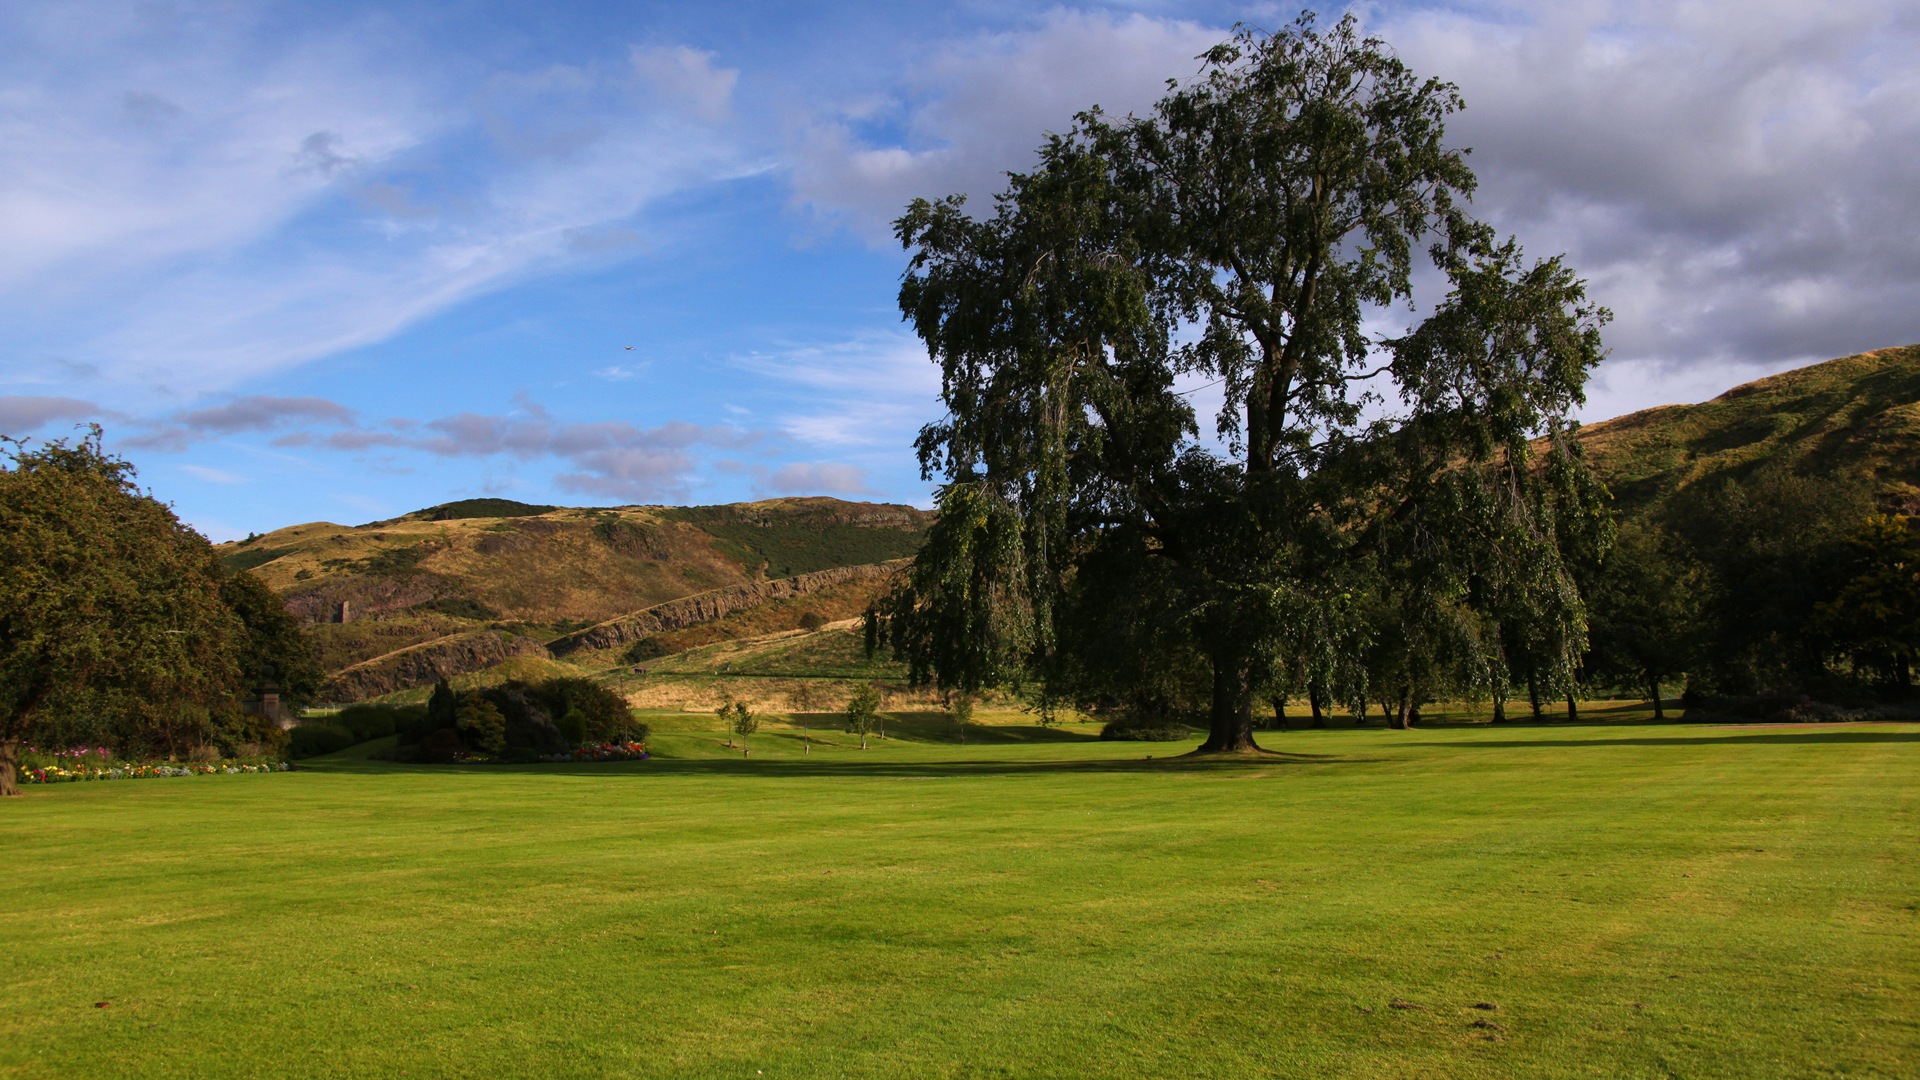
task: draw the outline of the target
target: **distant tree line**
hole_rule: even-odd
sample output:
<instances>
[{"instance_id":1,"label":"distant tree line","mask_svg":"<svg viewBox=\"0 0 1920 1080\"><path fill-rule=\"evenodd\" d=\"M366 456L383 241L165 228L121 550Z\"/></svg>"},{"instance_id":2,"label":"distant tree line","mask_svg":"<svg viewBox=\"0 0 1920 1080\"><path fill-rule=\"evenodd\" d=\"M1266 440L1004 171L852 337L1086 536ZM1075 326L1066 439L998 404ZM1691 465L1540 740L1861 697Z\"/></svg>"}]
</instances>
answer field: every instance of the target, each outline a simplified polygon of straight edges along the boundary
<instances>
[{"instance_id":1,"label":"distant tree line","mask_svg":"<svg viewBox=\"0 0 1920 1080\"><path fill-rule=\"evenodd\" d=\"M1920 519L1876 508L1871 487L1862 479L1805 476L1777 469L1683 489L1622 527L1604 560L1586 569L1591 641L1583 672L1590 681L1641 688L1658 701L1661 686L1682 679L1692 698L1809 695L1825 699L1911 693L1915 645L1920 645Z\"/></svg>"}]
</instances>

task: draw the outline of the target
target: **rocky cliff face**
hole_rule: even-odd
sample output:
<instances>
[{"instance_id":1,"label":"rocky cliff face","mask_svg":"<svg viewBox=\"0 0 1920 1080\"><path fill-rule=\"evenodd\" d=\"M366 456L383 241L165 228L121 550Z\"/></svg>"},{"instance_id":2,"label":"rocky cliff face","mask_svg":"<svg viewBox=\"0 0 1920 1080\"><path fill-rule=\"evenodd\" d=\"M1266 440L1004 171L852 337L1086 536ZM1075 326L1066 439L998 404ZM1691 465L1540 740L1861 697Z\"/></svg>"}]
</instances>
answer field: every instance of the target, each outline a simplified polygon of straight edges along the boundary
<instances>
[{"instance_id":1,"label":"rocky cliff face","mask_svg":"<svg viewBox=\"0 0 1920 1080\"><path fill-rule=\"evenodd\" d=\"M882 563L825 570L777 580L728 587L656 605L559 638L548 645L553 655L560 656L583 650L618 647L655 634L709 622L761 604L817 592L845 583L885 579L902 570L911 560L901 559Z\"/></svg>"},{"instance_id":2,"label":"rocky cliff face","mask_svg":"<svg viewBox=\"0 0 1920 1080\"><path fill-rule=\"evenodd\" d=\"M483 670L514 656L530 655L544 658L552 656L548 649L536 640L496 630L480 630L442 638L376 657L334 673L323 685L318 696L323 700L346 702L360 701L405 689L430 684L442 678Z\"/></svg>"}]
</instances>

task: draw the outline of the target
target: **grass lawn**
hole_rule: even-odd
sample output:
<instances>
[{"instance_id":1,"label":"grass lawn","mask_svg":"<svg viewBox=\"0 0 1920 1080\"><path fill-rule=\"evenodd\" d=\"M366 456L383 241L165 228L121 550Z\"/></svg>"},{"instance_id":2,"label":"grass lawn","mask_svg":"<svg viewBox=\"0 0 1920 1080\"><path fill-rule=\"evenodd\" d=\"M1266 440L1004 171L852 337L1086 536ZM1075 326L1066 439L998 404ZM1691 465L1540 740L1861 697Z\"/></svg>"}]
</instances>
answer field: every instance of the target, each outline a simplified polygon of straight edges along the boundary
<instances>
[{"instance_id":1,"label":"grass lawn","mask_svg":"<svg viewBox=\"0 0 1920 1080\"><path fill-rule=\"evenodd\" d=\"M0 804L0 1075L1380 1076L1920 1076L1920 726L1763 729L1632 723L1295 732L1262 737L1290 757L1221 764L1168 761L1183 745L1096 742L1087 727L1041 731L1007 716L954 746L927 720L864 752L837 730L807 753L794 729L762 730L748 760L722 747L711 716L658 725L653 762L530 768L397 766L339 756L293 774L57 785Z\"/></svg>"}]
</instances>

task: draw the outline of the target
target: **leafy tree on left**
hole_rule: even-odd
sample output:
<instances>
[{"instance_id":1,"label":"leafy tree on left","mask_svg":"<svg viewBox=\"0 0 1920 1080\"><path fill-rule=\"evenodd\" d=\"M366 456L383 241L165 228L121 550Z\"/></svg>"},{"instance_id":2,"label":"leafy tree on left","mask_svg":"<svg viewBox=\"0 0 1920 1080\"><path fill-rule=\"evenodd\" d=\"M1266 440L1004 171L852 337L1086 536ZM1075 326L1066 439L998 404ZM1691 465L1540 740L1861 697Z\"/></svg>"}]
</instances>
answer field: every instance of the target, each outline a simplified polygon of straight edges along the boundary
<instances>
[{"instance_id":1,"label":"leafy tree on left","mask_svg":"<svg viewBox=\"0 0 1920 1080\"><path fill-rule=\"evenodd\" d=\"M222 597L223 574L206 539L178 520L169 508L135 486L133 465L103 451L98 428L74 445L61 440L32 449L17 440L6 439L0 469L0 795L16 795L16 768L22 741L94 736L176 754L206 740L214 719L234 713L246 668L256 661L247 623Z\"/></svg>"}]
</instances>

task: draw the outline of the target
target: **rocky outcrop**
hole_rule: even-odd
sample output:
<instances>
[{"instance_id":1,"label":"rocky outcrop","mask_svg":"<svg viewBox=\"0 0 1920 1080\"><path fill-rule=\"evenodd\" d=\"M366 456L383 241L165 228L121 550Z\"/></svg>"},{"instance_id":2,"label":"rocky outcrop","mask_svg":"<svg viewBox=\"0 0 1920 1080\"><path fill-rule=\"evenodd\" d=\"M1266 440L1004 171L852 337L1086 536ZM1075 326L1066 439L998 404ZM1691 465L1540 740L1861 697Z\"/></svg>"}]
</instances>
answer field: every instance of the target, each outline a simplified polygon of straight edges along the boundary
<instances>
[{"instance_id":1,"label":"rocky outcrop","mask_svg":"<svg viewBox=\"0 0 1920 1080\"><path fill-rule=\"evenodd\" d=\"M433 640L388 653L346 668L329 677L318 693L321 700L349 703L430 684L440 679L483 670L514 656L530 655L545 658L552 656L547 647L536 640L497 630L478 630Z\"/></svg>"},{"instance_id":2,"label":"rocky outcrop","mask_svg":"<svg viewBox=\"0 0 1920 1080\"><path fill-rule=\"evenodd\" d=\"M884 579L901 571L912 560L900 559L882 563L829 569L787 578L723 588L656 605L561 637L547 645L553 655L559 656L583 650L614 648L656 634L709 622L769 602L807 595L846 583Z\"/></svg>"}]
</instances>

